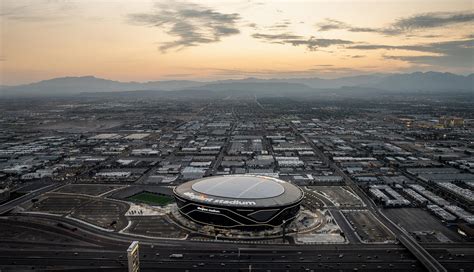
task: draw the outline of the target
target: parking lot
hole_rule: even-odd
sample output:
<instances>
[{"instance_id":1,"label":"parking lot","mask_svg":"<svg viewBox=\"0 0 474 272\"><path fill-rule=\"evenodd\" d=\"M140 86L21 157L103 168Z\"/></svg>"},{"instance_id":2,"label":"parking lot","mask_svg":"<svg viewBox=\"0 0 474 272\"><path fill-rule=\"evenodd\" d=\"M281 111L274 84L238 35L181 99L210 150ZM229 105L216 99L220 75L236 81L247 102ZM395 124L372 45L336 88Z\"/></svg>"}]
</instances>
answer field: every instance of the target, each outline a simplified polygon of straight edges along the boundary
<instances>
[{"instance_id":1,"label":"parking lot","mask_svg":"<svg viewBox=\"0 0 474 272\"><path fill-rule=\"evenodd\" d=\"M82 206L77 208L72 214L73 217L80 219L103 228L115 230L120 230L127 226L128 222L124 215L128 209L130 205L124 203L106 200L95 200L90 202L89 202Z\"/></svg>"},{"instance_id":2,"label":"parking lot","mask_svg":"<svg viewBox=\"0 0 474 272\"><path fill-rule=\"evenodd\" d=\"M69 196L52 194L46 194L28 208L27 209L28 211L37 212L43 212L48 213L65 215L70 213L76 208L81 206L87 202L90 201L90 197L78 196L72 196L74 197Z\"/></svg>"},{"instance_id":3,"label":"parking lot","mask_svg":"<svg viewBox=\"0 0 474 272\"><path fill-rule=\"evenodd\" d=\"M396 223L399 224L409 232L417 232L419 242L460 242L464 239L459 234L443 225L439 220L428 212L420 208L400 208L396 209L387 209L383 212ZM430 236L436 241L431 241L428 236ZM419 232L427 232L427 234L423 235ZM434 232L431 236L428 232Z\"/></svg>"},{"instance_id":4,"label":"parking lot","mask_svg":"<svg viewBox=\"0 0 474 272\"><path fill-rule=\"evenodd\" d=\"M53 193L43 195L37 202L25 207L27 211L36 212L40 212L63 215L69 215L73 217L103 228L114 230L119 230L124 228L129 223L124 215L129 208L128 204L121 202L78 195L65 195Z\"/></svg>"}]
</instances>

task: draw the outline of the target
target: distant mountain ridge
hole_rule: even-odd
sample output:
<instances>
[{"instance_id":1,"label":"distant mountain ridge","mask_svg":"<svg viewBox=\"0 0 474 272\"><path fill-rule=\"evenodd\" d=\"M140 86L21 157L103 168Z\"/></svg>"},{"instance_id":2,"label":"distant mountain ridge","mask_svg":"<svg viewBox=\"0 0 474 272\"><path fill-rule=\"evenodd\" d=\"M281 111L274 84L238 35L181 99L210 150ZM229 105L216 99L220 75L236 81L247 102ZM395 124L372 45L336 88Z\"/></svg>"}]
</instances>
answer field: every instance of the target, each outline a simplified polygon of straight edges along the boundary
<instances>
[{"instance_id":1,"label":"distant mountain ridge","mask_svg":"<svg viewBox=\"0 0 474 272\"><path fill-rule=\"evenodd\" d=\"M210 81L209 82L180 80L137 82L123 82L99 78L93 76L71 77L56 78L29 84L14 86L2 86L0 93L4 96L74 95L82 93L105 92L152 91L174 91L189 90L228 91L251 92L280 93L296 91L301 92L316 92L329 89L336 89L341 92L351 86L357 89L363 88L378 89L382 91L432 91L441 90L474 91L474 74L465 76L448 73L432 72L417 72L406 74L373 74L332 79L310 78L266 79L251 78L230 80Z\"/></svg>"},{"instance_id":2,"label":"distant mountain ridge","mask_svg":"<svg viewBox=\"0 0 474 272\"><path fill-rule=\"evenodd\" d=\"M463 76L450 73L428 72L422 73L421 71L409 74L398 74L390 75L382 79L381 81L366 85L360 85L363 86L367 86L380 89L389 90L462 90L474 90L474 73L467 76Z\"/></svg>"}]
</instances>

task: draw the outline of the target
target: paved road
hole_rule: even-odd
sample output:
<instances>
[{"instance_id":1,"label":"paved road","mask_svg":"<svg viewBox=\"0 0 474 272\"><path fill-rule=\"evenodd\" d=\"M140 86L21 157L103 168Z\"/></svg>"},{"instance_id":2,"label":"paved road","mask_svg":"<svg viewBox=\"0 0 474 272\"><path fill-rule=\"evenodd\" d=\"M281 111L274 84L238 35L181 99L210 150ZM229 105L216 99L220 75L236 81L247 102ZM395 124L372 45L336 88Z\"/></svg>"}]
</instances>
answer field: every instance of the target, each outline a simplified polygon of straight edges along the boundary
<instances>
[{"instance_id":1,"label":"paved road","mask_svg":"<svg viewBox=\"0 0 474 272\"><path fill-rule=\"evenodd\" d=\"M251 265L256 271L265 271L269 270L274 271L300 271L307 268L330 271L336 268L350 270L356 268L377 269L384 268L394 271L404 270L415 271L423 271L421 265L415 260L403 256L407 254L405 249L396 246L364 248L360 250L347 246L305 249L283 249L279 246L269 247L264 249L247 246L226 245L225 249L215 249L209 248L204 244L188 245L187 247L175 248L165 248L158 246L152 247L144 245L140 246L140 261L142 270L153 269L162 269L163 271L192 269L196 268L201 271L243 271ZM33 249L29 248L15 251L0 249L0 268L26 266L40 269L45 266L66 267L124 268L126 264L125 248L118 247L105 249L73 248L68 248L61 250L47 250L39 248ZM174 253L183 253L183 259L173 259L169 257Z\"/></svg>"},{"instance_id":2,"label":"paved road","mask_svg":"<svg viewBox=\"0 0 474 272\"><path fill-rule=\"evenodd\" d=\"M140 267L142 271L183 271L187 269L203 271L249 271L250 266L255 271L303 271L310 268L319 271L334 271L336 268L350 270L354 268L377 269L384 267L389 270L396 271L404 270L411 271L424 271L414 260L406 260L402 262L396 262L385 260L374 262L355 262L350 260L346 262L338 257L339 253L325 254L319 258L307 254L295 255L279 255L277 260L272 252L260 253L242 252L239 259L235 252L228 254L203 250L197 255L185 254L185 258L178 260L168 258L169 254L165 256L148 255L142 252L140 258ZM124 269L128 266L123 252L84 252L80 251L72 252L61 252L57 255L51 254L46 261L41 252L25 251L22 256L6 252L0 252L0 267L7 268L13 266L17 268L21 266L33 267L37 269L46 266L104 269ZM211 259L211 255L217 256Z\"/></svg>"},{"instance_id":3,"label":"paved road","mask_svg":"<svg viewBox=\"0 0 474 272\"><path fill-rule=\"evenodd\" d=\"M331 201L322 195L309 190L305 190L305 197L317 198L317 200L321 201L325 204L325 208L327 208L336 222L344 233L345 237L350 243L355 244L361 244L362 242L360 238L355 231L350 225L347 221L344 216L339 209L337 209Z\"/></svg>"},{"instance_id":4,"label":"paved road","mask_svg":"<svg viewBox=\"0 0 474 272\"><path fill-rule=\"evenodd\" d=\"M24 195L4 204L0 205L0 215L2 215L8 212L19 205L49 191L51 191L60 187L64 185L65 184L56 183L49 185Z\"/></svg>"},{"instance_id":5,"label":"paved road","mask_svg":"<svg viewBox=\"0 0 474 272\"><path fill-rule=\"evenodd\" d=\"M326 163L334 170L336 174L342 176L346 184L347 185L362 198L368 209L386 226L395 234L397 238L404 246L408 248L413 255L418 258L423 265L430 271L437 272L443 272L448 271L442 265L419 244L411 235L387 218L383 213L363 191L359 188L357 184L333 162L305 135L301 133L292 125L291 125L295 133L301 136Z\"/></svg>"},{"instance_id":6,"label":"paved road","mask_svg":"<svg viewBox=\"0 0 474 272\"><path fill-rule=\"evenodd\" d=\"M317 271L352 270L356 268L360 270L424 271L422 265L404 248L396 244L367 244L362 247L355 244L323 245L274 245L268 244L256 245L177 240L167 240L136 238L116 233L111 233L78 223L78 230L70 230L76 223L60 217L38 215L25 218L26 222L19 221L17 216L1 217L0 224L5 223L9 227L30 227L33 231L54 233L86 242L81 244L75 243L60 244L43 239L42 243L3 241L0 245L0 268L43 269L49 267L77 268L86 269L96 268L115 270L125 269L125 250L133 239L141 241L140 258L143 271L160 269L164 271L185 271L186 269L204 271L247 271L245 266L251 265L254 271L303 271L307 268ZM450 267L467 268L471 266L470 255L449 260L444 260ZM446 245L431 245L430 250L438 250L447 257ZM178 253L185 255L183 259L170 259L169 254ZM67 222L66 228L57 226L57 222ZM463 250L469 252L470 248L463 247ZM92 243L98 246L93 248Z\"/></svg>"},{"instance_id":7,"label":"paved road","mask_svg":"<svg viewBox=\"0 0 474 272\"><path fill-rule=\"evenodd\" d=\"M209 173L213 175L217 172L218 167L220 166L223 159L229 147L230 142L232 137L232 133L233 133L237 125L237 121L233 121L233 124L232 124L228 134L226 137L226 140L217 157L212 168L210 169ZM235 118L235 114L233 111L233 115Z\"/></svg>"},{"instance_id":8,"label":"paved road","mask_svg":"<svg viewBox=\"0 0 474 272\"><path fill-rule=\"evenodd\" d=\"M330 209L331 214L336 221L344 232L345 237L347 238L350 243L357 244L361 244L362 242L360 238L356 233L355 231L349 224L340 210L334 209Z\"/></svg>"}]
</instances>

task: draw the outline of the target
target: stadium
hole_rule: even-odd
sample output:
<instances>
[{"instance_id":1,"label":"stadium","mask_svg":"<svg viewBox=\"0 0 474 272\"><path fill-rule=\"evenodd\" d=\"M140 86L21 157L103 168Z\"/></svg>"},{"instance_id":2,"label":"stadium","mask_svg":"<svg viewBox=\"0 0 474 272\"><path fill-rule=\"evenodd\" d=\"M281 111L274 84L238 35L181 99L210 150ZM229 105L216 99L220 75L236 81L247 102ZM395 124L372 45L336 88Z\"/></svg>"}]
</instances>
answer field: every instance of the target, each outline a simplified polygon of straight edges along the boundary
<instances>
[{"instance_id":1,"label":"stadium","mask_svg":"<svg viewBox=\"0 0 474 272\"><path fill-rule=\"evenodd\" d=\"M289 183L275 178L252 175L229 175L204 178L187 182L174 188L174 194L180 214L186 218L198 224L213 226L219 228L233 228L245 230L255 230L272 228L288 224L296 217L300 209L300 204L304 195L300 188Z\"/></svg>"}]
</instances>

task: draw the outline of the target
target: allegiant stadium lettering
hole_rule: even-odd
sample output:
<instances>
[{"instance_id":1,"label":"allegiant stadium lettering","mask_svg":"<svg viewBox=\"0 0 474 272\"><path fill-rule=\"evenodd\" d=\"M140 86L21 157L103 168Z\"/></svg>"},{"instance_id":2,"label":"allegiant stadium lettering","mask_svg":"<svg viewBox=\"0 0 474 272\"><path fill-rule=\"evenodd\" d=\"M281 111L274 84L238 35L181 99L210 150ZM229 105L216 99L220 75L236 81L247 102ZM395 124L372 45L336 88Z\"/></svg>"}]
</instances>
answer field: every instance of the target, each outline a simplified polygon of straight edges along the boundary
<instances>
[{"instance_id":1,"label":"allegiant stadium lettering","mask_svg":"<svg viewBox=\"0 0 474 272\"><path fill-rule=\"evenodd\" d=\"M249 206L256 205L256 201L246 201L236 200L216 199L212 198L202 195L197 195L192 192L186 192L183 194L193 200L198 200L201 202L213 203L218 204L228 205Z\"/></svg>"},{"instance_id":2,"label":"allegiant stadium lettering","mask_svg":"<svg viewBox=\"0 0 474 272\"><path fill-rule=\"evenodd\" d=\"M216 199L212 202L218 204L235 205L247 206L256 205L256 202L252 201L248 201L232 200Z\"/></svg>"}]
</instances>

